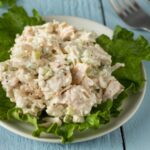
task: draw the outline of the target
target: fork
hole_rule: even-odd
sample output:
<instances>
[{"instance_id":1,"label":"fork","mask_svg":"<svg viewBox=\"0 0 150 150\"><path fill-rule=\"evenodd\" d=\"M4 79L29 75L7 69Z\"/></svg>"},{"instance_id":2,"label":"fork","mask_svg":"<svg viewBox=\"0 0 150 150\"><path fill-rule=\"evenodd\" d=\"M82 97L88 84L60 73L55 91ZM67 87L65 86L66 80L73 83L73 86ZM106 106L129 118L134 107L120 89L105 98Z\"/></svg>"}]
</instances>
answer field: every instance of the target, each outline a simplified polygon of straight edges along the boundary
<instances>
[{"instance_id":1,"label":"fork","mask_svg":"<svg viewBox=\"0 0 150 150\"><path fill-rule=\"evenodd\" d=\"M139 5L135 0L110 0L111 3L114 8L114 9L123 21L129 25L131 27L135 29L139 29L143 30L148 31L150 32L150 17Z\"/></svg>"}]
</instances>

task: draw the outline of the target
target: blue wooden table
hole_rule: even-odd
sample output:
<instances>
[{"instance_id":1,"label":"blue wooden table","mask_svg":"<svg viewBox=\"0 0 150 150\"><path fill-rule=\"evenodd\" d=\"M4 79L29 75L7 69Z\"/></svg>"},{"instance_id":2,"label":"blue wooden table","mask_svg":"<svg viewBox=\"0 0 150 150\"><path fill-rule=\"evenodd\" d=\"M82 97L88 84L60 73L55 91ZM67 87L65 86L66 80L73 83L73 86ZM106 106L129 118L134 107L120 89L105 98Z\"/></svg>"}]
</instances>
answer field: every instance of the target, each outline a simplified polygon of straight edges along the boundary
<instances>
[{"instance_id":1,"label":"blue wooden table","mask_svg":"<svg viewBox=\"0 0 150 150\"><path fill-rule=\"evenodd\" d=\"M0 150L81 150L123 150L150 150L150 116L149 118L150 110L150 63L145 62L144 61L148 77L148 82L147 91L143 102L141 106L137 112L131 120L130 120L122 127L111 133L100 138L85 142L81 143L63 145L61 144L53 144L41 142L34 141L21 137L10 132L1 127L0 128ZM120 20L112 8L109 0L18 0L18 5L23 5L30 15L33 8L35 8L39 11L41 15L45 16L54 15L66 15L77 16L90 19L106 25L107 26L113 29L117 24L119 24L127 28L130 28ZM144 9L150 14L150 2L143 0L139 0L139 2ZM144 35L150 42L150 33L146 32L138 31L134 31L136 35L140 34Z\"/></svg>"}]
</instances>

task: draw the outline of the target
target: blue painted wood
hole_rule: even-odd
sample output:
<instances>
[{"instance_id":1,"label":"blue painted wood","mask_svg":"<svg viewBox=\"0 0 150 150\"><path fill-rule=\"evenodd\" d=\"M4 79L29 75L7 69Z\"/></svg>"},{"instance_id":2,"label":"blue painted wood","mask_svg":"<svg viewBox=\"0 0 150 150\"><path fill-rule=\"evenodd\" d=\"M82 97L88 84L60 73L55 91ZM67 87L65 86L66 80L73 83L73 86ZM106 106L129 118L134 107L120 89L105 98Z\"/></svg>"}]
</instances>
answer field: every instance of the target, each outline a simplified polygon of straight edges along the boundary
<instances>
[{"instance_id":1,"label":"blue painted wood","mask_svg":"<svg viewBox=\"0 0 150 150\"><path fill-rule=\"evenodd\" d=\"M40 13L40 14L44 16L55 15L63 15L76 16L90 19L94 20L98 22L102 22L102 20L100 6L99 0L63 0L44 0L44 3L43 0L32 0L34 1L28 0L19 0L18 4L21 5L23 5L27 11L31 14L33 8L37 9Z\"/></svg>"},{"instance_id":2,"label":"blue painted wood","mask_svg":"<svg viewBox=\"0 0 150 150\"><path fill-rule=\"evenodd\" d=\"M147 69L148 83L147 90L145 95L144 100L141 106L137 112L134 116L129 122L124 125L125 137L126 137L125 142L126 140L126 145L127 149L132 150L149 150L150 148L150 116L149 118L150 110L150 75L150 63L145 63L146 71Z\"/></svg>"},{"instance_id":3,"label":"blue painted wood","mask_svg":"<svg viewBox=\"0 0 150 150\"><path fill-rule=\"evenodd\" d=\"M144 100L139 109L132 119L130 120L123 126L125 138L126 148L128 150L149 150L150 148L150 116L149 118L150 110L150 75L150 63L146 62L144 63L147 71L147 80L148 82L146 94L144 98ZM118 24L130 29L129 26L128 26L120 19L118 17L112 8L108 0L103 0L104 9L106 22L108 27L113 28ZM139 3L148 14L150 14L150 2L149 2L145 0L138 0ZM150 41L150 33L142 31L138 31L132 30L133 31L137 34L136 35L142 34L144 36Z\"/></svg>"},{"instance_id":4,"label":"blue painted wood","mask_svg":"<svg viewBox=\"0 0 150 150\"><path fill-rule=\"evenodd\" d=\"M120 131L119 129L109 134L97 139L86 142L81 143L64 145L60 144L52 144L34 141L21 137L10 132L1 127L0 128L0 150L19 150L23 149L24 150L53 150L83 150L81 149L90 150L122 150L122 141ZM102 22L101 12L99 0L47 0L32 0L34 1L28 0L19 0L18 4L24 6L27 11L31 14L33 8L36 8L40 13L40 14L45 16L52 15L69 15L82 17L97 21L98 22Z\"/></svg>"},{"instance_id":5,"label":"blue painted wood","mask_svg":"<svg viewBox=\"0 0 150 150\"><path fill-rule=\"evenodd\" d=\"M0 141L0 150L122 150L121 139L120 132L117 130L114 132L105 136L89 141L80 143L70 144L56 144L40 142L30 140L13 134L14 133L9 132L2 128L0 128L0 136L1 134Z\"/></svg>"}]
</instances>

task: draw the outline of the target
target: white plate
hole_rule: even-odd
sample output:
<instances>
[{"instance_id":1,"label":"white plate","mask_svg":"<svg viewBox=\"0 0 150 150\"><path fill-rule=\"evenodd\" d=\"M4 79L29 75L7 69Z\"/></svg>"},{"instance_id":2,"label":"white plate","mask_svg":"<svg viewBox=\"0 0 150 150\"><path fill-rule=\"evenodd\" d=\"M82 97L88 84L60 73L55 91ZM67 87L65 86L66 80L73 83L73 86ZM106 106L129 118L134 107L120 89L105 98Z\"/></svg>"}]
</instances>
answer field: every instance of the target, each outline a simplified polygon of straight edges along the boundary
<instances>
[{"instance_id":1,"label":"white plate","mask_svg":"<svg viewBox=\"0 0 150 150\"><path fill-rule=\"evenodd\" d=\"M110 122L107 124L102 126L98 129L94 130L95 129L91 129L87 131L75 134L75 137L73 142L78 142L90 140L101 136L106 134L118 128L130 119L137 110L139 107L143 99L146 89L146 83L144 87L140 92L135 95L130 96L129 99L125 100L122 107L124 109L123 110L120 115L116 118L112 118ZM95 31L98 35L103 34L105 34L111 37L113 32L112 31L112 30L107 27L95 22L88 20L80 18L67 16L56 16L52 17L47 17L43 18L47 21L50 21L54 19L60 21L65 21L79 29L85 29L91 31ZM32 126L22 123L15 121L1 121L0 124L3 127L7 129L12 132L24 137L34 140L42 141L47 142L55 143L59 143L61 142L59 138L52 135L42 134L43 135L39 138L33 137L32 134ZM143 71L145 76L146 79L146 76L145 71Z\"/></svg>"}]
</instances>

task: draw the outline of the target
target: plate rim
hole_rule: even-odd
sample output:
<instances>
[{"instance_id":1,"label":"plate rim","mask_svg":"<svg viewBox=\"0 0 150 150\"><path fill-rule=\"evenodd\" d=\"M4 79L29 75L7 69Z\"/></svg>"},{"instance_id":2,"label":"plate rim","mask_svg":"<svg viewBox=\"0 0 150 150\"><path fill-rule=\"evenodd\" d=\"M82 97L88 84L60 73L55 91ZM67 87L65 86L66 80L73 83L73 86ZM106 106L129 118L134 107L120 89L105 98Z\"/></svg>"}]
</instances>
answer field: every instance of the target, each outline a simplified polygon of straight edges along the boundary
<instances>
[{"instance_id":1,"label":"plate rim","mask_svg":"<svg viewBox=\"0 0 150 150\"><path fill-rule=\"evenodd\" d=\"M144 74L145 83L143 89L143 93L142 91L141 97L138 103L130 115L123 119L124 120L110 129L101 133L91 136L84 138L79 139L75 139L70 143L75 143L82 142L90 140L97 138L98 138L107 134L117 129L131 119L135 113L136 113L140 106L143 101L146 92L147 86L147 77L146 70L142 62L143 76ZM61 143L61 141L60 139L56 139L48 138L50 139L37 137L32 136L32 134L30 135L27 133L20 132L19 130L15 129L7 124L7 121L0 120L0 126L15 134L25 138L41 142L56 143ZM58 18L68 18L72 20L73 19L81 21L84 21L96 24L99 26L101 26L106 29L110 32L110 35L108 36L112 36L113 32L113 30L106 26L102 24L95 21L84 18L72 16L66 16L57 15L53 16L43 16L44 21L45 20L50 19L48 20L55 18L59 20Z\"/></svg>"}]
</instances>

